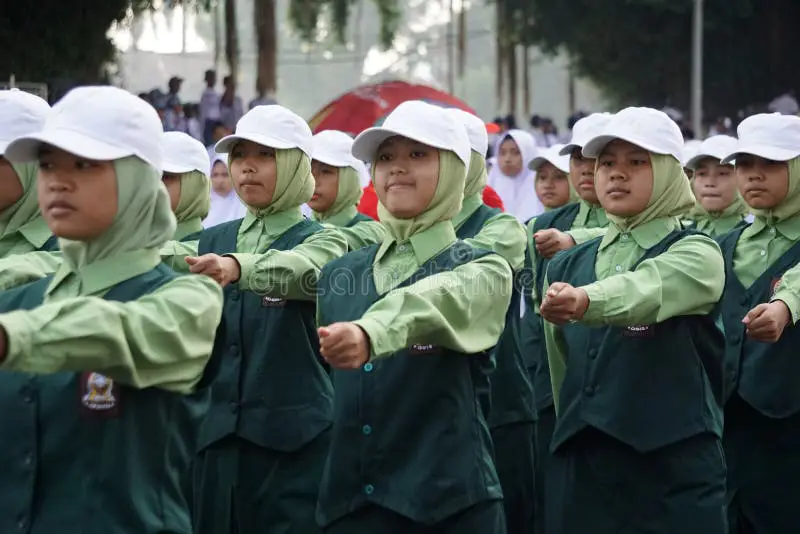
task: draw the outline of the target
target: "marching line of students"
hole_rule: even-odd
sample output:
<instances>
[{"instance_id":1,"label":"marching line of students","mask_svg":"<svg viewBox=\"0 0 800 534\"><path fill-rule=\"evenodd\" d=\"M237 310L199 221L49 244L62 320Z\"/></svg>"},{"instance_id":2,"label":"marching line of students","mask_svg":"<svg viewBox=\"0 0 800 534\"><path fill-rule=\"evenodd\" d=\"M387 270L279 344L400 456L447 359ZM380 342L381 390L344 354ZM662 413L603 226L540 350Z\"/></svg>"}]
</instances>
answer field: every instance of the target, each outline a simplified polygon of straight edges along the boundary
<instances>
[{"instance_id":1,"label":"marching line of students","mask_svg":"<svg viewBox=\"0 0 800 534\"><path fill-rule=\"evenodd\" d=\"M483 533L493 534L674 533L767 534L800 531L797 515L800 384L792 366L800 301L800 118L758 114L741 122L737 139L715 135L687 156L679 128L665 114L645 107L592 115L576 122L570 144L535 152L523 132L512 131L498 142L500 157L493 179L486 176L486 126L471 114L414 101L399 105L382 124L352 138L338 131L313 135L303 119L280 105L254 107L215 148L226 157L233 189L247 210L241 219L206 228L211 174L205 147L181 133L164 133L153 109L122 90L104 86L74 89L51 109L42 100L18 91L0 91L0 149L0 380L8 410L0 417L8 475L0 501L2 532L205 533ZM363 162L369 162L381 223L357 214ZM512 214L489 208L481 197L491 179L519 193ZM314 216L301 215L307 202Z\"/></svg>"}]
</instances>

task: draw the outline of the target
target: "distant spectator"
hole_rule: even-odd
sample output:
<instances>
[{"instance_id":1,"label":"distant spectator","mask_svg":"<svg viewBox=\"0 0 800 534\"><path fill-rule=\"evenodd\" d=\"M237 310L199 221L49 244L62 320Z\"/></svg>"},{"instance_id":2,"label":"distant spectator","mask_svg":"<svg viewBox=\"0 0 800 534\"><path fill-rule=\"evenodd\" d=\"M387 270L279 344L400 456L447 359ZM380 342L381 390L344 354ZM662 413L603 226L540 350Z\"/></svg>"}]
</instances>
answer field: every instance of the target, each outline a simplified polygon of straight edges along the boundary
<instances>
[{"instance_id":1,"label":"distant spectator","mask_svg":"<svg viewBox=\"0 0 800 534\"><path fill-rule=\"evenodd\" d=\"M256 83L256 89L257 97L251 101L249 105L249 109L252 109L257 106L262 105L274 105L278 103L273 94L268 94L265 85L259 76Z\"/></svg>"},{"instance_id":2,"label":"distant spectator","mask_svg":"<svg viewBox=\"0 0 800 534\"><path fill-rule=\"evenodd\" d=\"M736 132L733 128L732 120L728 117L718 117L715 123L711 127L709 131L709 137L719 135L729 135L736 136Z\"/></svg>"},{"instance_id":3,"label":"distant spectator","mask_svg":"<svg viewBox=\"0 0 800 534\"><path fill-rule=\"evenodd\" d=\"M164 131L178 131L181 129L182 109L181 101L179 95L180 90L183 82L182 78L173 75L168 82L168 92L165 97L164 106Z\"/></svg>"},{"instance_id":4,"label":"distant spectator","mask_svg":"<svg viewBox=\"0 0 800 534\"><path fill-rule=\"evenodd\" d=\"M236 124L243 115L243 106L241 98L236 95L236 83L231 75L224 77L223 82L225 89L221 97L219 106L220 116L220 121L232 131L235 130Z\"/></svg>"},{"instance_id":5,"label":"distant spectator","mask_svg":"<svg viewBox=\"0 0 800 534\"><path fill-rule=\"evenodd\" d=\"M211 143L207 147L209 154L210 161L215 161L217 154L214 147L217 142L224 137L233 133L233 131L220 121L214 121L211 126L212 135L211 136Z\"/></svg>"},{"instance_id":6,"label":"distant spectator","mask_svg":"<svg viewBox=\"0 0 800 534\"><path fill-rule=\"evenodd\" d=\"M506 130L508 130L517 129L517 125L515 116L511 113L510 113L504 118L505 122Z\"/></svg>"},{"instance_id":7,"label":"distant spectator","mask_svg":"<svg viewBox=\"0 0 800 534\"><path fill-rule=\"evenodd\" d=\"M199 107L199 120L203 128L203 140L206 145L210 144L212 139L213 124L220 120L220 94L216 91L217 77L215 70L206 70L204 79L206 86L201 96Z\"/></svg>"},{"instance_id":8,"label":"distant spectator","mask_svg":"<svg viewBox=\"0 0 800 534\"><path fill-rule=\"evenodd\" d=\"M199 112L199 108L198 104L191 103L184 106L184 112L183 129L187 134L200 141L203 142L203 131L198 116Z\"/></svg>"},{"instance_id":9,"label":"distant spectator","mask_svg":"<svg viewBox=\"0 0 800 534\"><path fill-rule=\"evenodd\" d=\"M774 99L768 106L769 111L779 113L785 115L796 115L800 112L800 108L796 99L794 90L790 90Z\"/></svg>"}]
</instances>

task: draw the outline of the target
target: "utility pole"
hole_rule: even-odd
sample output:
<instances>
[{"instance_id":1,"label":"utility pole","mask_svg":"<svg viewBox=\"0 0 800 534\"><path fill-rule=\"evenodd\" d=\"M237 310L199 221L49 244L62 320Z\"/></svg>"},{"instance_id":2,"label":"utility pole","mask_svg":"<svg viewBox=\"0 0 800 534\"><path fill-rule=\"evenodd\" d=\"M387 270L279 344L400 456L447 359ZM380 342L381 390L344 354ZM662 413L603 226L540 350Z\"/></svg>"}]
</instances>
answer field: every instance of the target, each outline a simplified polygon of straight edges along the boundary
<instances>
[{"instance_id":1,"label":"utility pole","mask_svg":"<svg viewBox=\"0 0 800 534\"><path fill-rule=\"evenodd\" d=\"M691 106L692 124L695 134L698 138L702 138L703 118L703 112L702 108L703 100L703 32L704 0L694 0L693 25L692 59L691 100Z\"/></svg>"}]
</instances>

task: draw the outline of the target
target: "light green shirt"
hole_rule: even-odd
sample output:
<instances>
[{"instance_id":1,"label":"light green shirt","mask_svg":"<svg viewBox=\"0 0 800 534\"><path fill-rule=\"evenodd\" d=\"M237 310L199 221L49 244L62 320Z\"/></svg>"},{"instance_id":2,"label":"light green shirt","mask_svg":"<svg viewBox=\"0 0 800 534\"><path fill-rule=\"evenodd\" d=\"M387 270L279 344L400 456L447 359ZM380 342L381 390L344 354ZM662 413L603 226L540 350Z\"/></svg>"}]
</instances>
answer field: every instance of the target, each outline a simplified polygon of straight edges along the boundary
<instances>
[{"instance_id":1,"label":"light green shirt","mask_svg":"<svg viewBox=\"0 0 800 534\"><path fill-rule=\"evenodd\" d=\"M600 245L595 265L597 281L583 287L589 298L589 305L581 321L588 326L630 326L658 323L677 316L709 313L722 295L725 279L722 254L717 243L705 235L690 235L676 242L665 253L641 262L634 271L630 269L648 250L660 242L670 233L681 226L676 218L659 218L644 224L628 232L620 232L614 225L610 226ZM558 396L568 363L566 346L561 328L545 320L544 331L555 401L558 408ZM545 280L545 294L550 284Z\"/></svg>"},{"instance_id":2,"label":"light green shirt","mask_svg":"<svg viewBox=\"0 0 800 534\"><path fill-rule=\"evenodd\" d=\"M374 244L383 242L386 232L384 227L379 221L361 221L350 227L345 226L357 216L358 212L354 205L344 209L340 212L324 221L324 225L328 225L338 228L347 241L350 250L356 250Z\"/></svg>"}]
</instances>

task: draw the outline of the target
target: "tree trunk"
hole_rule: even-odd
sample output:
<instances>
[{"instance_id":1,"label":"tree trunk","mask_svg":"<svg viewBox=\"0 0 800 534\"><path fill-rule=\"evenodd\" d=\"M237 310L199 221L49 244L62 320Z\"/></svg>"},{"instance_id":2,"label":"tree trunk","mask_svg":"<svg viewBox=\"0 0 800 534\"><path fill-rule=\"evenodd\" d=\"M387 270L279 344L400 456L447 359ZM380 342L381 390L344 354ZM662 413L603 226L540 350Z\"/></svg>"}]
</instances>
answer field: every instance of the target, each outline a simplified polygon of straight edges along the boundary
<instances>
[{"instance_id":1,"label":"tree trunk","mask_svg":"<svg viewBox=\"0 0 800 534\"><path fill-rule=\"evenodd\" d=\"M506 57L508 72L508 103L508 113L512 114L516 114L517 108L517 93L518 87L517 64L517 46L513 44L508 44Z\"/></svg>"},{"instance_id":2,"label":"tree trunk","mask_svg":"<svg viewBox=\"0 0 800 534\"><path fill-rule=\"evenodd\" d=\"M258 55L257 66L257 78L266 94L274 95L277 91L277 50L278 52L276 17L276 0L254 0L254 17Z\"/></svg>"},{"instance_id":3,"label":"tree trunk","mask_svg":"<svg viewBox=\"0 0 800 534\"><path fill-rule=\"evenodd\" d=\"M530 103L531 98L530 89L530 69L529 48L527 45L523 45L522 49L523 69L523 105L524 115L526 119L530 117Z\"/></svg>"},{"instance_id":4,"label":"tree trunk","mask_svg":"<svg viewBox=\"0 0 800 534\"><path fill-rule=\"evenodd\" d=\"M458 18L458 76L460 80L463 80L466 64L466 41L467 25L465 0L460 0L460 10Z\"/></svg>"},{"instance_id":5,"label":"tree trunk","mask_svg":"<svg viewBox=\"0 0 800 534\"><path fill-rule=\"evenodd\" d=\"M495 70L495 82L496 104L496 109L499 113L502 109L505 75L505 60L506 56L505 45L505 40L502 33L504 14L503 3L497 0L495 14L496 18L495 25L495 36L496 40L495 45L496 49Z\"/></svg>"},{"instance_id":6,"label":"tree trunk","mask_svg":"<svg viewBox=\"0 0 800 534\"><path fill-rule=\"evenodd\" d=\"M238 78L239 66L239 43L237 26L236 5L236 0L225 0L225 11L224 15L225 29L225 55L231 75L236 79Z\"/></svg>"}]
</instances>

